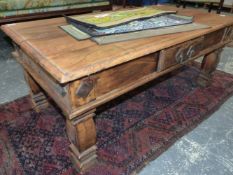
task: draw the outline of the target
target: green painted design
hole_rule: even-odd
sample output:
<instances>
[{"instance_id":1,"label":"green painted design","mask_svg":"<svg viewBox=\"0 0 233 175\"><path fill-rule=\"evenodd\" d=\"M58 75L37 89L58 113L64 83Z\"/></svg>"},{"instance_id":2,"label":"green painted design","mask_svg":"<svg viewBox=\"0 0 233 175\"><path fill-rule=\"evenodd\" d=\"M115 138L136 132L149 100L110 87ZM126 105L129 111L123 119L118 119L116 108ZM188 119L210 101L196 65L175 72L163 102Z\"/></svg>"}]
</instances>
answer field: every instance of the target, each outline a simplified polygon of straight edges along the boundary
<instances>
[{"instance_id":1,"label":"green painted design","mask_svg":"<svg viewBox=\"0 0 233 175\"><path fill-rule=\"evenodd\" d=\"M151 6L149 7L144 7L131 10L124 10L112 12L104 12L96 14L80 15L70 17L71 19L85 24L90 26L91 25L97 27L108 27L110 26L119 24L142 18L152 17L153 16L165 14L170 13L177 13L174 11L163 11Z\"/></svg>"},{"instance_id":2,"label":"green painted design","mask_svg":"<svg viewBox=\"0 0 233 175\"><path fill-rule=\"evenodd\" d=\"M94 3L103 2L107 0L0 0L0 11L5 11L20 10L35 9L39 8L58 7L75 5L85 3Z\"/></svg>"},{"instance_id":3,"label":"green painted design","mask_svg":"<svg viewBox=\"0 0 233 175\"><path fill-rule=\"evenodd\" d=\"M55 7L50 7L38 8L32 9L16 10L0 11L0 18L2 18L10 16L23 15L37 13L41 13L53 11L65 10L72 9L82 8L89 7L93 7L100 6L109 5L109 1L100 1L102 2L90 3L82 3L74 5L59 6ZM0 1L1 3L1 0Z\"/></svg>"}]
</instances>

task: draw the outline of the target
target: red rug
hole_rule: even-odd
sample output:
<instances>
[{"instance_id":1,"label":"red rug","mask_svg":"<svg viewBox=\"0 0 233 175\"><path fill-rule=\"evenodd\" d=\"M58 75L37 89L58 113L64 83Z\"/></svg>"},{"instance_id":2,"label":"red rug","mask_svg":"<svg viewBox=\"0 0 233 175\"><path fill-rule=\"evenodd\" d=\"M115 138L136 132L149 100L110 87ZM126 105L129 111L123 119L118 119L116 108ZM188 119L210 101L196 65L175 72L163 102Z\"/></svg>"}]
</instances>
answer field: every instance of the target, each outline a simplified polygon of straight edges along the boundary
<instances>
[{"instance_id":1,"label":"red rug","mask_svg":"<svg viewBox=\"0 0 233 175\"><path fill-rule=\"evenodd\" d=\"M198 72L195 68L181 68L176 74L161 81L155 81L126 95L123 96L101 108L95 119L97 127L98 151L98 163L85 174L94 175L107 175L130 174L139 170L148 162L154 159L158 156L182 136L195 127L217 109L229 96L233 94L233 76L219 71L215 71L213 82L208 88L199 88L195 82ZM6 175L21 174L40 175L44 174L53 175L57 174L64 175L75 174L67 152L69 143L65 133L65 122L64 117L60 114L58 109L51 107L39 113L34 112L31 107L28 97L24 97L13 102L0 106L0 174Z\"/></svg>"}]
</instances>

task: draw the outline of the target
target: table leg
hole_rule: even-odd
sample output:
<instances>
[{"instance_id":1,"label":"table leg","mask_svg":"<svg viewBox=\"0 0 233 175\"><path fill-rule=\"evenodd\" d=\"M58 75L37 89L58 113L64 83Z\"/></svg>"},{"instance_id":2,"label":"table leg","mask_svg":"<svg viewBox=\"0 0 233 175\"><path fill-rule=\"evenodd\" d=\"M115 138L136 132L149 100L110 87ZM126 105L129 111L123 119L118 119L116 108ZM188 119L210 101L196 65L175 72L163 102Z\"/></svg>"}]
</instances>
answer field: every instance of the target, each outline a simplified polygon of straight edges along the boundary
<instances>
[{"instance_id":1,"label":"table leg","mask_svg":"<svg viewBox=\"0 0 233 175\"><path fill-rule=\"evenodd\" d=\"M201 68L201 72L197 80L198 85L202 87L207 87L211 82L211 74L215 71L220 59L220 56L222 49L218 49L220 50L217 50L204 56L204 58L202 62Z\"/></svg>"},{"instance_id":2,"label":"table leg","mask_svg":"<svg viewBox=\"0 0 233 175\"><path fill-rule=\"evenodd\" d=\"M44 92L41 88L32 77L31 75L24 70L24 76L26 81L29 86L30 90L30 94L32 101L33 106L36 111L39 112L41 110L47 108L49 104L48 99Z\"/></svg>"},{"instance_id":3,"label":"table leg","mask_svg":"<svg viewBox=\"0 0 233 175\"><path fill-rule=\"evenodd\" d=\"M67 133L69 139L71 143L70 146L70 153L71 159L77 170L78 171L82 173L83 172L88 168L93 165L96 161L97 156L96 151L97 147L96 146L96 131L95 124L93 118L95 116L94 111L90 111L90 112L85 114L81 116L77 116L75 120L71 120L67 119L66 123Z\"/></svg>"}]
</instances>

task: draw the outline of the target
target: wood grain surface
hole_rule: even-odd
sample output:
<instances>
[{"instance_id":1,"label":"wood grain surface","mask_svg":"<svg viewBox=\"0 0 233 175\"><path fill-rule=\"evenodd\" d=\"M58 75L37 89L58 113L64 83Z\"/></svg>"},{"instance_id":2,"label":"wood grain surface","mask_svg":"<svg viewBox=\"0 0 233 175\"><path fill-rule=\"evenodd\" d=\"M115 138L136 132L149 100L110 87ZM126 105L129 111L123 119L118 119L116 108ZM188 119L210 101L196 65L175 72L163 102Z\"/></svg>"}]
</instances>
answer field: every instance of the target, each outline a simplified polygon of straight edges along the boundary
<instances>
[{"instance_id":1,"label":"wood grain surface","mask_svg":"<svg viewBox=\"0 0 233 175\"><path fill-rule=\"evenodd\" d=\"M73 38L58 27L66 24L64 18L58 18L13 24L5 25L1 27L3 31L13 39L15 43L19 45L34 61L42 67L55 79L60 83L64 83L84 77L114 66L133 60L140 57L163 49L206 34L233 24L233 17L226 16L222 16L215 14L211 14L196 10L188 9L180 9L168 6L159 6L158 8L166 10L177 10L179 14L190 16L194 16L194 20L195 22L209 25L211 28L181 33L158 36L130 41L116 43L105 45L98 45L90 40L78 41Z\"/></svg>"}]
</instances>

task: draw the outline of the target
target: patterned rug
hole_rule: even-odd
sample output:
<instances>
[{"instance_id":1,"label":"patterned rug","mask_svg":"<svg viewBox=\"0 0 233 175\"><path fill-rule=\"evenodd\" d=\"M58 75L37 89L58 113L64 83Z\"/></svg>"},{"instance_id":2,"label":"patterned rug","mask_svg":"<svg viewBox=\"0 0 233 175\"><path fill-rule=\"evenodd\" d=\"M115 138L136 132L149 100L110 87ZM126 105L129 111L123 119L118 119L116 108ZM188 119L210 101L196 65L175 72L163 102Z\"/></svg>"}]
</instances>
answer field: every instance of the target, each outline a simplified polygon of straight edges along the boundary
<instances>
[{"instance_id":1,"label":"patterned rug","mask_svg":"<svg viewBox=\"0 0 233 175\"><path fill-rule=\"evenodd\" d=\"M214 73L213 83L208 88L199 88L195 83L198 73L197 68L189 68L185 67L169 76L164 77L123 96L102 107L99 110L95 119L97 128L98 163L85 174L92 175L121 175L131 174L137 172L150 161L156 158L177 140L195 127L217 109L227 98L233 94L233 75L218 71ZM14 175L12 174L22 175L26 174L41 175L47 174L51 175L56 174L62 175L77 174L73 168L67 153L69 143L65 133L65 121L58 109L51 106L47 109L39 113L33 111L28 97L24 97L13 102L0 106L0 174Z\"/></svg>"}]
</instances>

